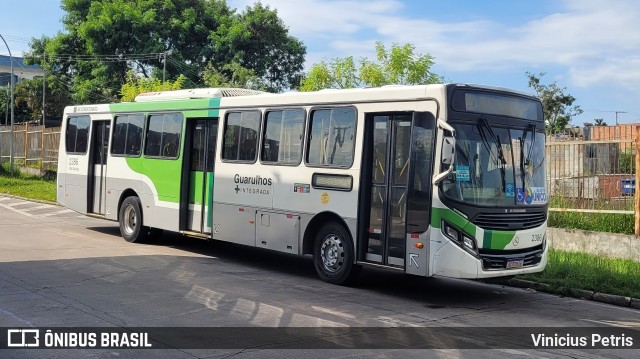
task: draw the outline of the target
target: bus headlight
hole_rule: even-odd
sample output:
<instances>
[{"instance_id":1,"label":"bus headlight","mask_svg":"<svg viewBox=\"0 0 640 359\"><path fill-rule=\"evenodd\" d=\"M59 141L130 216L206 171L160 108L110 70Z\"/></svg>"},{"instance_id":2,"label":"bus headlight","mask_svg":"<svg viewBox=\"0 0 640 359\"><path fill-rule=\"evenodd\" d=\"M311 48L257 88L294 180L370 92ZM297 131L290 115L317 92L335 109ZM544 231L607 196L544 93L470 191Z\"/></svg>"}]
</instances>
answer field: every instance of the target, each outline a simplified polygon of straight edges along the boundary
<instances>
[{"instance_id":1,"label":"bus headlight","mask_svg":"<svg viewBox=\"0 0 640 359\"><path fill-rule=\"evenodd\" d=\"M460 243L460 232L456 229L450 226L447 222L443 222L443 231L446 237L456 242L456 243Z\"/></svg>"},{"instance_id":2,"label":"bus headlight","mask_svg":"<svg viewBox=\"0 0 640 359\"><path fill-rule=\"evenodd\" d=\"M474 253L475 255L476 250L475 245L475 241L472 239L466 236L463 236L463 244L465 249Z\"/></svg>"},{"instance_id":3,"label":"bus headlight","mask_svg":"<svg viewBox=\"0 0 640 359\"><path fill-rule=\"evenodd\" d=\"M477 248L475 240L470 236L460 230L456 229L445 221L442 221L442 229L443 233L446 237L471 254L477 257Z\"/></svg>"}]
</instances>

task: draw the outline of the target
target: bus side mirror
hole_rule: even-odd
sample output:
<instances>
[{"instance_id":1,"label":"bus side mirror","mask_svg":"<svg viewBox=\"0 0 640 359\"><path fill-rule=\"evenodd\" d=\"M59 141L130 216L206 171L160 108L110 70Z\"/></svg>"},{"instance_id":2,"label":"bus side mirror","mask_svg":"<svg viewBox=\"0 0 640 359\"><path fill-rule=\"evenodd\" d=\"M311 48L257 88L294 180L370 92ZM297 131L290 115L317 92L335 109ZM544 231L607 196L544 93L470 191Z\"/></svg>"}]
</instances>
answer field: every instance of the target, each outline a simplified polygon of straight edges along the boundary
<instances>
[{"instance_id":1,"label":"bus side mirror","mask_svg":"<svg viewBox=\"0 0 640 359\"><path fill-rule=\"evenodd\" d=\"M441 150L441 165L448 165L447 169L439 173L435 174L432 181L434 185L438 185L442 180L448 177L450 173L452 173L454 167L455 151L455 129L439 118L437 125L439 129L450 133L450 135L443 135L442 147ZM440 165L435 167L441 167Z\"/></svg>"},{"instance_id":2,"label":"bus side mirror","mask_svg":"<svg viewBox=\"0 0 640 359\"><path fill-rule=\"evenodd\" d=\"M455 150L455 138L451 136L443 136L442 155L442 164L447 165L452 165L454 160Z\"/></svg>"}]
</instances>

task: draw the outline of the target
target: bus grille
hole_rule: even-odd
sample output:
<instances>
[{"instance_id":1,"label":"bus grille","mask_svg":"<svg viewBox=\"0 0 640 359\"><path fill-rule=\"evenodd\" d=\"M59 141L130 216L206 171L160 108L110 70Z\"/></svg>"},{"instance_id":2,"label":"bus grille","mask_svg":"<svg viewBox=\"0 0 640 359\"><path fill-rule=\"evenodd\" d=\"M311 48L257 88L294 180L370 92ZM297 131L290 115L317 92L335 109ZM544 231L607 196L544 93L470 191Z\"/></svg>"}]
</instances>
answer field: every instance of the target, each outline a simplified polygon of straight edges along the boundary
<instances>
[{"instance_id":1,"label":"bus grille","mask_svg":"<svg viewBox=\"0 0 640 359\"><path fill-rule=\"evenodd\" d=\"M471 222L484 229L495 230L517 230L534 228L543 224L546 219L546 212L538 212L536 213L510 213L506 214L498 213L485 213L477 215Z\"/></svg>"},{"instance_id":2,"label":"bus grille","mask_svg":"<svg viewBox=\"0 0 640 359\"><path fill-rule=\"evenodd\" d=\"M488 270L497 270L506 269L507 261L512 260L523 259L523 268L538 265L542 259L543 249L542 244L535 247L522 250L507 251L503 250L493 250L479 249L479 255L482 261L483 269Z\"/></svg>"}]
</instances>

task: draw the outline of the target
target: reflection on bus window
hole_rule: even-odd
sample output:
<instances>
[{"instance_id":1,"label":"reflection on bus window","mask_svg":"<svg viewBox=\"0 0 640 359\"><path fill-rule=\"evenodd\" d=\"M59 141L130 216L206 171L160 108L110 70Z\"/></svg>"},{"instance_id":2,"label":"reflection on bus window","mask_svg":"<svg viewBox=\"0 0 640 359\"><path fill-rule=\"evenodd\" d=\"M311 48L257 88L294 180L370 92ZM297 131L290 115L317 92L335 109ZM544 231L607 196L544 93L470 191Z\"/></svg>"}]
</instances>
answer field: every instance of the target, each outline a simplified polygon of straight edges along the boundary
<instances>
[{"instance_id":1,"label":"reflection on bus window","mask_svg":"<svg viewBox=\"0 0 640 359\"><path fill-rule=\"evenodd\" d=\"M90 124L90 120L88 116L78 116L76 117L70 117L68 121L66 132L66 151L69 153L87 153L88 137Z\"/></svg>"},{"instance_id":2,"label":"reflection on bus window","mask_svg":"<svg viewBox=\"0 0 640 359\"><path fill-rule=\"evenodd\" d=\"M182 126L182 115L179 113L168 114L150 115L149 120L145 148L145 156L168 158L177 158L180 145L180 138Z\"/></svg>"},{"instance_id":3,"label":"reflection on bus window","mask_svg":"<svg viewBox=\"0 0 640 359\"><path fill-rule=\"evenodd\" d=\"M138 156L141 154L142 135L144 116L141 114L132 114L126 115L116 116L112 143L113 143L111 153L115 155Z\"/></svg>"},{"instance_id":4,"label":"reflection on bus window","mask_svg":"<svg viewBox=\"0 0 640 359\"><path fill-rule=\"evenodd\" d=\"M309 137L309 144L307 156L307 163L311 165L338 167L350 167L353 162L354 152L355 130L356 113L354 108L337 108L316 110L312 112Z\"/></svg>"},{"instance_id":5,"label":"reflection on bus window","mask_svg":"<svg viewBox=\"0 0 640 359\"><path fill-rule=\"evenodd\" d=\"M224 135L223 152L222 156L223 160L234 161L253 162L256 160L257 144L260 122L260 112L254 111L242 111L240 112L232 112L228 113L225 128Z\"/></svg>"},{"instance_id":6,"label":"reflection on bus window","mask_svg":"<svg viewBox=\"0 0 640 359\"><path fill-rule=\"evenodd\" d=\"M265 162L287 164L299 164L301 159L302 151L302 140L304 129L304 110L300 109L291 109L293 110L273 111L268 112L266 116L265 131L261 155L261 160Z\"/></svg>"}]
</instances>

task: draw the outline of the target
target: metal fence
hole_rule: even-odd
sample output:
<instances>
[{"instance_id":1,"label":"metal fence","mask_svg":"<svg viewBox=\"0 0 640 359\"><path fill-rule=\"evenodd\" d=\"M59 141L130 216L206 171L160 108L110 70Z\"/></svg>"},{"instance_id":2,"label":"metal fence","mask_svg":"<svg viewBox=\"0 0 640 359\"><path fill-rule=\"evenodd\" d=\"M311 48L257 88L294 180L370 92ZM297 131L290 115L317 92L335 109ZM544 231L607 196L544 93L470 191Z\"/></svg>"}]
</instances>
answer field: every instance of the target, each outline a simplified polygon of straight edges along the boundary
<instances>
[{"instance_id":1,"label":"metal fence","mask_svg":"<svg viewBox=\"0 0 640 359\"><path fill-rule=\"evenodd\" d=\"M14 162L19 165L30 167L40 168L44 170L57 170L58 148L60 137L60 127L49 128L39 125L34 125L22 124L14 126L13 135ZM10 144L11 144L11 126L0 126L0 162L9 162L11 154Z\"/></svg>"},{"instance_id":2,"label":"metal fence","mask_svg":"<svg viewBox=\"0 0 640 359\"><path fill-rule=\"evenodd\" d=\"M592 140L578 140L574 137L561 137L549 136L546 146L546 154L548 189L551 210L610 213L634 214L635 175L636 171L636 141L631 130L609 127L602 127L585 133L584 138Z\"/></svg>"}]
</instances>

